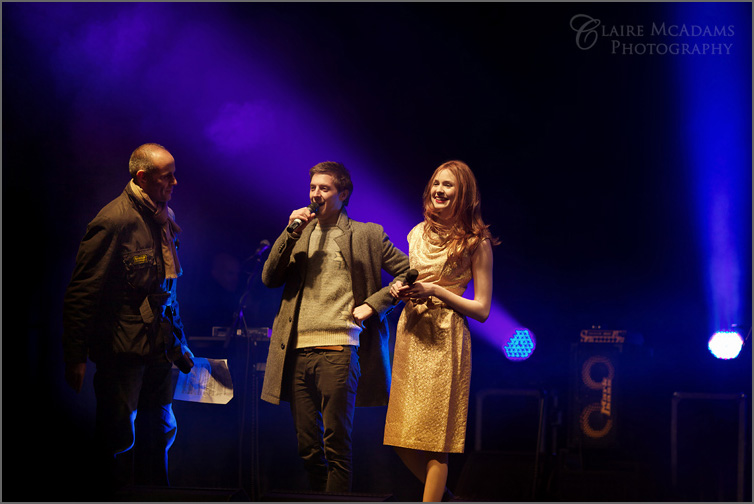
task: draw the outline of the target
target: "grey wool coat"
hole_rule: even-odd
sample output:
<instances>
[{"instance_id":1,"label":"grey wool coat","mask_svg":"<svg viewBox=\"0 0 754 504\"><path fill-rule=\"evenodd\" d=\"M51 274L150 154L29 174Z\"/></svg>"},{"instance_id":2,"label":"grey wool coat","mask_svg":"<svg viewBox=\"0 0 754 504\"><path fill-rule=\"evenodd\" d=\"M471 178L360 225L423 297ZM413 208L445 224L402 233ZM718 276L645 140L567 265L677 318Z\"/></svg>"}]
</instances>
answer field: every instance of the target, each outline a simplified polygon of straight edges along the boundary
<instances>
[{"instance_id":1,"label":"grey wool coat","mask_svg":"<svg viewBox=\"0 0 754 504\"><path fill-rule=\"evenodd\" d=\"M385 271L397 280L403 280L409 268L409 258L391 242L381 226L374 223L364 223L351 220L343 207L336 225L345 233L336 239L351 275L355 307L365 303L372 307L376 313L364 322L364 329L360 335L359 359L361 367L361 375L357 391L356 406L382 406L387 404L391 378L388 346L389 332L386 316L393 307L393 299L389 292L390 285L382 287L381 270ZM265 285L272 288L284 286L280 307L273 324L270 346L262 388L261 399L274 404L290 400L286 385L288 368L285 363L295 350L292 345L297 323L307 265L309 239L314 227L311 223L302 232L298 240L284 230L271 247L269 256L263 267L262 280Z\"/></svg>"}]
</instances>

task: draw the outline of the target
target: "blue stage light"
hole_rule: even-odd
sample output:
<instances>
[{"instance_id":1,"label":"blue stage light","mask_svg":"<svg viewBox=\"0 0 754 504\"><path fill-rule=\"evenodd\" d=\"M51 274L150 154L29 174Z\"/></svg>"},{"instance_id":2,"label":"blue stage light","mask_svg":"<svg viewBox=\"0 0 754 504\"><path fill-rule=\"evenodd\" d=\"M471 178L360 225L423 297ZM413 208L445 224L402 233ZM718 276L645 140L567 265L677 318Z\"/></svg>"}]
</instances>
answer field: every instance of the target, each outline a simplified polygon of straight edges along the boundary
<instances>
[{"instance_id":1,"label":"blue stage light","mask_svg":"<svg viewBox=\"0 0 754 504\"><path fill-rule=\"evenodd\" d=\"M734 359L739 355L744 343L743 339L739 333L734 331L718 331L712 335L708 342L708 348L713 355L719 359Z\"/></svg>"},{"instance_id":2,"label":"blue stage light","mask_svg":"<svg viewBox=\"0 0 754 504\"><path fill-rule=\"evenodd\" d=\"M676 58L672 61L679 66L677 92L679 110L684 110L684 118L678 129L679 156L689 163L683 165L683 177L689 176L693 189L690 196L696 207L693 227L701 247L702 272L706 287L709 319L708 329L710 333L721 328L730 329L736 320L748 320L745 309L751 304L751 271L748 260L751 255L751 191L752 179L751 134L751 52L740 51L725 57L703 58ZM742 13L736 3L686 2L667 5L676 23L692 25L694 19L705 19L711 26L723 19L734 19ZM722 336L734 342L736 337ZM750 9L745 15L750 18Z\"/></svg>"},{"instance_id":3,"label":"blue stage light","mask_svg":"<svg viewBox=\"0 0 754 504\"><path fill-rule=\"evenodd\" d=\"M506 339L503 345L503 350L507 359L514 361L523 361L530 357L533 353L536 347L536 340L534 334L525 328L516 328L511 336Z\"/></svg>"}]
</instances>

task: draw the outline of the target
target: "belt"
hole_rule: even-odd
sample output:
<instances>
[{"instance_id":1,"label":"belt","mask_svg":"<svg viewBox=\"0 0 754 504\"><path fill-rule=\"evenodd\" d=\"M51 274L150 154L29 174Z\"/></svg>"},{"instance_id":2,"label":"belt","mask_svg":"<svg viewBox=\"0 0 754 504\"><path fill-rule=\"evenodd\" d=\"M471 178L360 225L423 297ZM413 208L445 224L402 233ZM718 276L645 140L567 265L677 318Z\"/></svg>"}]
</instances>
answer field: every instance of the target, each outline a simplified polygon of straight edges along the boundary
<instances>
[{"instance_id":1,"label":"belt","mask_svg":"<svg viewBox=\"0 0 754 504\"><path fill-rule=\"evenodd\" d=\"M315 350L336 351L342 351L347 347L342 345L332 345L328 346L323 346L309 347L299 348L295 351L302 352L311 351Z\"/></svg>"},{"instance_id":2,"label":"belt","mask_svg":"<svg viewBox=\"0 0 754 504\"><path fill-rule=\"evenodd\" d=\"M322 346L312 347L315 349L322 350L339 351L343 351L344 349L345 348L341 345L332 345L330 346Z\"/></svg>"}]
</instances>

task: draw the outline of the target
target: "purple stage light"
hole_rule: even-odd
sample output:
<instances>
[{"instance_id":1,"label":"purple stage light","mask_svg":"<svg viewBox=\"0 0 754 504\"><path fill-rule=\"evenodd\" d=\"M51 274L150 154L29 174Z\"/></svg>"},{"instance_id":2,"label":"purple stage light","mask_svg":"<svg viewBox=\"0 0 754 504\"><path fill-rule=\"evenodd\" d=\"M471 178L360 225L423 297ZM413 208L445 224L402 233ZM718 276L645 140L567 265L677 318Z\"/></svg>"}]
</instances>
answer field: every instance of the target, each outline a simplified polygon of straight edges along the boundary
<instances>
[{"instance_id":1,"label":"purple stage light","mask_svg":"<svg viewBox=\"0 0 754 504\"><path fill-rule=\"evenodd\" d=\"M269 9L249 4L243 8L217 3L45 3L14 6L32 44L49 59L49 74L63 103L68 103L70 121L68 134L72 151L83 156L74 162L94 166L110 186L107 194L123 189L120 180L99 168L101 160L114 159L113 165L141 141L159 141L171 150L180 164L178 210L184 202L239 201L221 217L231 229L249 229L253 233L271 238L284 227L291 210L308 204L308 168L324 160L341 161L350 169L354 184L354 196L347 209L355 220L379 222L399 249L408 252L405 236L422 219L421 196L426 178L405 176L415 170L429 177L436 166L407 166L401 160L388 167L373 154L380 146L370 145L349 115L332 109L334 101L327 94L320 98L307 80L301 78L301 64L308 56L307 47L282 42L277 28L286 26L293 10L278 20ZM486 324L471 322L473 333L501 349L501 337L521 325L494 302ZM198 202L190 212L181 212L181 223L195 237L224 232L215 228L211 204ZM186 261L204 245L198 241L185 249ZM215 185L226 184L221 195L214 195ZM253 218L262 207L265 218ZM211 176L214 184L202 183Z\"/></svg>"},{"instance_id":2,"label":"purple stage light","mask_svg":"<svg viewBox=\"0 0 754 504\"><path fill-rule=\"evenodd\" d=\"M708 349L716 358L725 360L737 358L744 344L743 339L739 333L734 331L718 331L712 335L708 342Z\"/></svg>"},{"instance_id":3,"label":"purple stage light","mask_svg":"<svg viewBox=\"0 0 754 504\"><path fill-rule=\"evenodd\" d=\"M521 325L497 303L493 302L489 316L485 323L481 323L473 319L469 319L469 326L473 337L478 337L490 344L493 348L498 349L504 352L503 347L510 338L511 335L521 328ZM473 281L468 287L465 296L473 292Z\"/></svg>"},{"instance_id":4,"label":"purple stage light","mask_svg":"<svg viewBox=\"0 0 754 504\"><path fill-rule=\"evenodd\" d=\"M533 353L536 347L536 340L534 334L525 328L517 328L506 340L502 347L505 355L508 360L515 361L522 361L528 359Z\"/></svg>"}]
</instances>

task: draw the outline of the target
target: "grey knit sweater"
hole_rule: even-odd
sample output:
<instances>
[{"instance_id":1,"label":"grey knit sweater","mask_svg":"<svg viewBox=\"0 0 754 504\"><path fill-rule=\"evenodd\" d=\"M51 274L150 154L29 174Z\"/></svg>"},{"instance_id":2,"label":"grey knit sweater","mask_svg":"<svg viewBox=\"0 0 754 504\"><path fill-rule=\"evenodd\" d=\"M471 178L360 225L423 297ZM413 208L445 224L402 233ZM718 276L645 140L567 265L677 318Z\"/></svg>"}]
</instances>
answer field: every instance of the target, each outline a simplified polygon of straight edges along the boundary
<instances>
[{"instance_id":1,"label":"grey knit sweater","mask_svg":"<svg viewBox=\"0 0 754 504\"><path fill-rule=\"evenodd\" d=\"M343 231L335 226L323 228L317 223L311 234L308 250L308 267L303 289L298 325L296 348L304 348L316 346L347 345L358 346L361 327L355 323L353 316L354 302L351 276L340 249L335 241L336 237L343 235Z\"/></svg>"}]
</instances>

